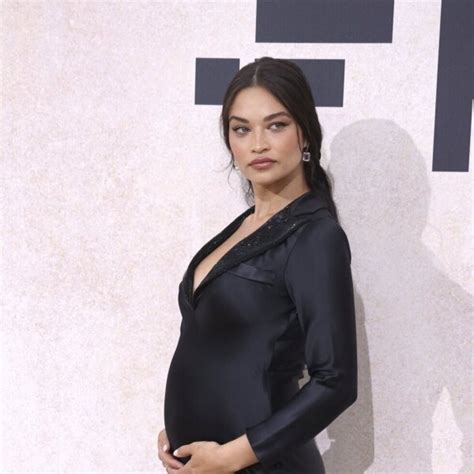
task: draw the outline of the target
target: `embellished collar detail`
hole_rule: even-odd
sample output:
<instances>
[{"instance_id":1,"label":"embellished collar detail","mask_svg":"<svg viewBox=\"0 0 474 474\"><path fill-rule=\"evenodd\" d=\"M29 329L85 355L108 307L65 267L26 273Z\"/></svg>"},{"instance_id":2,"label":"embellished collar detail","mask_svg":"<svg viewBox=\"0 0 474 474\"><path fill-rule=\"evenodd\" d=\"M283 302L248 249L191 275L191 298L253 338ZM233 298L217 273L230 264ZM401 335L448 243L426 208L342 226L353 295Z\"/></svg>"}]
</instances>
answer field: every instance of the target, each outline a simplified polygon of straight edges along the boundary
<instances>
[{"instance_id":1,"label":"embellished collar detail","mask_svg":"<svg viewBox=\"0 0 474 474\"><path fill-rule=\"evenodd\" d=\"M322 196L311 191L307 191L274 214L263 224L228 250L216 263L201 282L193 293L194 277L195 269L202 260L231 236L238 228L246 217L254 212L255 205L251 206L238 216L220 232L205 244L196 254L191 261L183 277L183 287L186 297L193 308L195 308L200 294L207 284L215 278L236 265L277 245L282 242L301 225L310 219L310 215L319 209L328 207Z\"/></svg>"}]
</instances>

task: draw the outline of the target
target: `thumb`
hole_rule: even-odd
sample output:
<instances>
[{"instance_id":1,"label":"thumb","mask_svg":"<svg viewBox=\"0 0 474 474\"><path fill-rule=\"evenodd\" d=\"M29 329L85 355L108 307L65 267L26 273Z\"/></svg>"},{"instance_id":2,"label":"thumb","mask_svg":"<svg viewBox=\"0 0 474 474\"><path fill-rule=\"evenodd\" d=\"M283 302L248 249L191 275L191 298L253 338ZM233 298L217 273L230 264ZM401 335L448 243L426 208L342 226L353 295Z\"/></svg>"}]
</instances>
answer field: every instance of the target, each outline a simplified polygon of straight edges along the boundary
<instances>
[{"instance_id":1,"label":"thumb","mask_svg":"<svg viewBox=\"0 0 474 474\"><path fill-rule=\"evenodd\" d=\"M192 454L193 449L192 442L191 444L183 445L178 448L174 450L173 455L179 457L185 457Z\"/></svg>"}]
</instances>

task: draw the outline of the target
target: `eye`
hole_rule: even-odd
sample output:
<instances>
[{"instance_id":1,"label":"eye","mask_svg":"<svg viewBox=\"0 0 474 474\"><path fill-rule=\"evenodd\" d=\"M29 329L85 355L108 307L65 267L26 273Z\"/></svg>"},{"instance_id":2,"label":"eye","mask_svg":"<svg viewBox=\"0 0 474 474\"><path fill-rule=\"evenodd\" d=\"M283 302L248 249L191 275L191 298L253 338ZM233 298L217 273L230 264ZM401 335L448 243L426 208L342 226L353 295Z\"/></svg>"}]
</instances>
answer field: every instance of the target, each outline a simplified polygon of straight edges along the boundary
<instances>
[{"instance_id":1,"label":"eye","mask_svg":"<svg viewBox=\"0 0 474 474\"><path fill-rule=\"evenodd\" d=\"M236 127L232 128L232 130L239 134L243 134L237 131L240 129L246 129L246 127L245 127L239 126L241 127Z\"/></svg>"},{"instance_id":2,"label":"eye","mask_svg":"<svg viewBox=\"0 0 474 474\"><path fill-rule=\"evenodd\" d=\"M282 122L276 122L271 124L273 125L271 126L276 125L281 125L276 129L280 129L285 127L289 124Z\"/></svg>"},{"instance_id":3,"label":"eye","mask_svg":"<svg viewBox=\"0 0 474 474\"><path fill-rule=\"evenodd\" d=\"M278 127L275 129L279 130L287 126L288 124L284 122L275 122L270 125L270 127L274 126L274 125ZM233 127L232 130L238 134L241 135L242 135L246 132L240 132L238 131L242 129L249 130L247 127L240 126L236 127Z\"/></svg>"}]
</instances>

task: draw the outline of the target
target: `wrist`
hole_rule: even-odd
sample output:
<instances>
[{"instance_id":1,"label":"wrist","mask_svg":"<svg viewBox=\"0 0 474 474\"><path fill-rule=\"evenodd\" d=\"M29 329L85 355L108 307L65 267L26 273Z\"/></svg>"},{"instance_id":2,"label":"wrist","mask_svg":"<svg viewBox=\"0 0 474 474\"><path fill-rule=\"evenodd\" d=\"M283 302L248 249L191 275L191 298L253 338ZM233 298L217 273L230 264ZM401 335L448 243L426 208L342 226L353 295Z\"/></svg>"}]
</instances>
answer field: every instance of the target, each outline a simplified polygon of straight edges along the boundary
<instances>
[{"instance_id":1,"label":"wrist","mask_svg":"<svg viewBox=\"0 0 474 474\"><path fill-rule=\"evenodd\" d=\"M254 452L249 442L246 433L238 438L221 445L222 460L225 467L229 469L233 472L238 471L242 469L258 462Z\"/></svg>"},{"instance_id":2,"label":"wrist","mask_svg":"<svg viewBox=\"0 0 474 474\"><path fill-rule=\"evenodd\" d=\"M235 472L241 469L240 463L236 454L234 445L230 444L233 442L227 442L229 443L222 444L220 450L221 448L221 462L222 468L226 470L230 470L231 472Z\"/></svg>"}]
</instances>

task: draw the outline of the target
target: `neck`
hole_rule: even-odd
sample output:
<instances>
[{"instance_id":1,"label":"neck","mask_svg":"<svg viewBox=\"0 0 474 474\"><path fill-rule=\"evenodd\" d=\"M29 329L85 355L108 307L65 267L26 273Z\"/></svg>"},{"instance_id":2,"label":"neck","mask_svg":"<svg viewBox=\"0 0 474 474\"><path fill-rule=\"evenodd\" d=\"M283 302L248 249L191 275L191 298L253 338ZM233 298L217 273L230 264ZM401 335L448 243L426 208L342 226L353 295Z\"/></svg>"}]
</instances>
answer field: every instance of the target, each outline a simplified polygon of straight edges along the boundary
<instances>
[{"instance_id":1,"label":"neck","mask_svg":"<svg viewBox=\"0 0 474 474\"><path fill-rule=\"evenodd\" d=\"M249 216L252 221L256 222L268 219L287 205L294 200L311 189L307 187L290 190L286 190L283 192L276 193L271 191L265 190L255 194L255 208L253 213Z\"/></svg>"}]
</instances>

